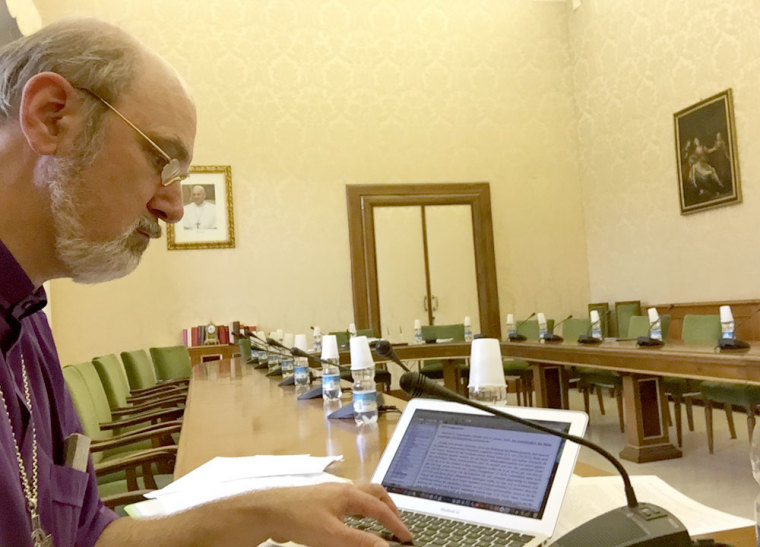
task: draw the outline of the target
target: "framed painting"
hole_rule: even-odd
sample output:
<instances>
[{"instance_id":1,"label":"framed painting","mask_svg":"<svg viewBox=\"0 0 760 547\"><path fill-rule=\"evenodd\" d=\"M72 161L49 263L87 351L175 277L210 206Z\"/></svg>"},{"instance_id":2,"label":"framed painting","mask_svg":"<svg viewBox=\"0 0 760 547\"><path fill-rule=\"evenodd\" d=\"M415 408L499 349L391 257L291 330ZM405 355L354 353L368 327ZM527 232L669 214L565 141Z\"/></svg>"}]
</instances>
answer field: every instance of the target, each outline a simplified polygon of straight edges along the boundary
<instances>
[{"instance_id":1,"label":"framed painting","mask_svg":"<svg viewBox=\"0 0 760 547\"><path fill-rule=\"evenodd\" d=\"M235 248L231 172L230 166L191 166L188 178L181 182L181 190L184 207L183 218L176 224L167 226L167 245L169 250Z\"/></svg>"},{"instance_id":2,"label":"framed painting","mask_svg":"<svg viewBox=\"0 0 760 547\"><path fill-rule=\"evenodd\" d=\"M733 109L732 93L730 89L699 102L674 114L675 138L681 214L685 215L703 210L741 202L741 192Z\"/></svg>"}]
</instances>

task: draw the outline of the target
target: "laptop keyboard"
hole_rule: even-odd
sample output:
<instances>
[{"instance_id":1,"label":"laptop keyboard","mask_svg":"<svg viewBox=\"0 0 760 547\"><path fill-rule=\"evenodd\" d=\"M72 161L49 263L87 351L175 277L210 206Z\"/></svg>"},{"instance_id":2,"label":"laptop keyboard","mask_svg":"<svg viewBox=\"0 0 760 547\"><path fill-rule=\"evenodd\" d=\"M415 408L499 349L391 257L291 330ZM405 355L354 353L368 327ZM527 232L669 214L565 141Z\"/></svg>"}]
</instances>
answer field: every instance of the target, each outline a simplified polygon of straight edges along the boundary
<instances>
[{"instance_id":1,"label":"laptop keyboard","mask_svg":"<svg viewBox=\"0 0 760 547\"><path fill-rule=\"evenodd\" d=\"M535 537L484 526L407 511L401 511L401 518L415 537L410 545L437 547L517 547L525 545ZM348 517L346 522L349 526L376 534L390 541L398 541L391 533L375 520L366 518Z\"/></svg>"}]
</instances>

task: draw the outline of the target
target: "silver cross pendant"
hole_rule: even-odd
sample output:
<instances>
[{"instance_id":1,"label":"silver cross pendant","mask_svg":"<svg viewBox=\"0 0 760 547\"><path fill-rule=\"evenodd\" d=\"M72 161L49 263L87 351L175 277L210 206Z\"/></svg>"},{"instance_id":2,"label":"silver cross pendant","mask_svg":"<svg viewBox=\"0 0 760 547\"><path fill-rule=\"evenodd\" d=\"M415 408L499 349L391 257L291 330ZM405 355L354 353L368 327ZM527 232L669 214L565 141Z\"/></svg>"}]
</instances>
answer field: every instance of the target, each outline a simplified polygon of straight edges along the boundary
<instances>
[{"instance_id":1,"label":"silver cross pendant","mask_svg":"<svg viewBox=\"0 0 760 547\"><path fill-rule=\"evenodd\" d=\"M31 517L32 525L32 539L35 547L53 547L53 539L51 534L46 534L41 524L39 516L34 512Z\"/></svg>"}]
</instances>

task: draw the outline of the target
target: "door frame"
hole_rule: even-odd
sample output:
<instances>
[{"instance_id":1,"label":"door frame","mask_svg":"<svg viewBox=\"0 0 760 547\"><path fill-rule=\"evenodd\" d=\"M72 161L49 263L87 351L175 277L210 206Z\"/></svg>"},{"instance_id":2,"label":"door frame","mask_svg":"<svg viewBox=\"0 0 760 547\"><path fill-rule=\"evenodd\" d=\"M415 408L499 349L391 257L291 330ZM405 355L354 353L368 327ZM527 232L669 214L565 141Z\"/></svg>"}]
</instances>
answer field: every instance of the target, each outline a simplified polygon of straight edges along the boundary
<instances>
[{"instance_id":1,"label":"door frame","mask_svg":"<svg viewBox=\"0 0 760 547\"><path fill-rule=\"evenodd\" d=\"M422 184L390 184L346 185L354 319L358 328L371 328L376 336L381 336L381 332L374 222L374 207L454 205L471 205L478 301L481 332L488 337L501 338L500 316L496 272L489 183L426 183Z\"/></svg>"}]
</instances>

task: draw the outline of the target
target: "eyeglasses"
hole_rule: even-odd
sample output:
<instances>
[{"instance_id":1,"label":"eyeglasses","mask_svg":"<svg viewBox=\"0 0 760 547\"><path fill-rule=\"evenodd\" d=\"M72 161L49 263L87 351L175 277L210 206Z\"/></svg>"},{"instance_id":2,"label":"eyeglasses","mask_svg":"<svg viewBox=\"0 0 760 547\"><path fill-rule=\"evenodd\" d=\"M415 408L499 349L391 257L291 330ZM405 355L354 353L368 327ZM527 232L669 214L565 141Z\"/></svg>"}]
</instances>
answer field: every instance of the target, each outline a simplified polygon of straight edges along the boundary
<instances>
[{"instance_id":1,"label":"eyeglasses","mask_svg":"<svg viewBox=\"0 0 760 547\"><path fill-rule=\"evenodd\" d=\"M179 160L171 157L149 137L106 100L91 90L86 88L76 88L80 90L88 93L97 99L115 114L149 143L153 148L167 163L163 168L161 174L161 185L168 186L178 181L184 180L189 176L186 174L182 174L180 166Z\"/></svg>"}]
</instances>

